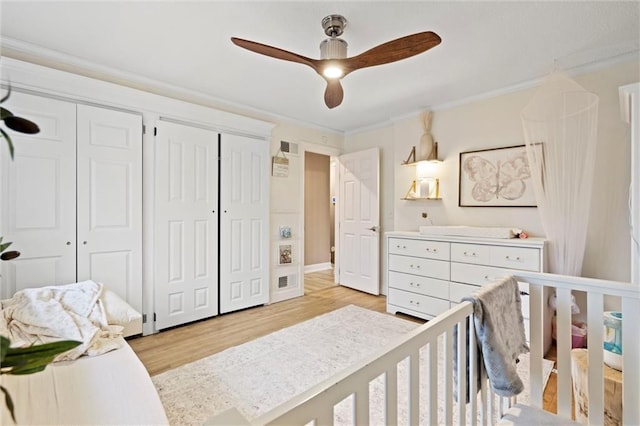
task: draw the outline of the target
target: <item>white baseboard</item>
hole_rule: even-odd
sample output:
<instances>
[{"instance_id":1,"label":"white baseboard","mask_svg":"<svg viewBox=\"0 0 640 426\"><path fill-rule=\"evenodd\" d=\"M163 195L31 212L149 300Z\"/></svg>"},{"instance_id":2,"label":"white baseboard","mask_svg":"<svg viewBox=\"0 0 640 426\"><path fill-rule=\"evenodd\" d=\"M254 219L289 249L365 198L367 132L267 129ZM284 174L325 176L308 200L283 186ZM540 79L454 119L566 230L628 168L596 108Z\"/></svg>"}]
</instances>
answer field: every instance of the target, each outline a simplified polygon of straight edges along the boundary
<instances>
[{"instance_id":1,"label":"white baseboard","mask_svg":"<svg viewBox=\"0 0 640 426\"><path fill-rule=\"evenodd\" d=\"M304 268L304 273L316 272L321 271L328 270L333 268L333 265L329 262L324 262L326 263L322 263L310 265L305 265Z\"/></svg>"}]
</instances>

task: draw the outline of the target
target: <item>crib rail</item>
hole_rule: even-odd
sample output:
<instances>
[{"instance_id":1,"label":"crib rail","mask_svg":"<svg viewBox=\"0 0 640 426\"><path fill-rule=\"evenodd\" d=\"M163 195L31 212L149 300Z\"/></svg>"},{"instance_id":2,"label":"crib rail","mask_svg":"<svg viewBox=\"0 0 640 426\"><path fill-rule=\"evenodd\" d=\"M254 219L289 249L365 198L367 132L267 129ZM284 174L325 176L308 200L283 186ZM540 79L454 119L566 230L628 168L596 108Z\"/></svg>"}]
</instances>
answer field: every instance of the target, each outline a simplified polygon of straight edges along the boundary
<instances>
[{"instance_id":1,"label":"crib rail","mask_svg":"<svg viewBox=\"0 0 640 426\"><path fill-rule=\"evenodd\" d=\"M543 334L552 332L544 328L543 316L548 304L543 295L549 293L549 289L555 291L557 299L556 329L557 369L557 398L558 414L569 419L572 413L571 340L571 292L586 292L587 303L588 381L588 424L599 425L605 424L604 413L604 351L603 346L604 336L603 316L605 299L614 304L619 303L622 314L623 380L623 424L633 425L640 424L640 345L638 341L637 326L640 322L640 285L579 277L570 277L552 274L514 272L517 281L529 283L531 337L530 335L531 359L530 375L531 391L530 406L542 407L543 395L542 382Z\"/></svg>"},{"instance_id":2,"label":"crib rail","mask_svg":"<svg viewBox=\"0 0 640 426\"><path fill-rule=\"evenodd\" d=\"M334 424L334 406L350 397L354 397L353 424L369 424L369 384L379 376L384 375L385 424L397 424L399 391L397 377L399 364L409 358L407 399L409 424L419 424L419 396L421 391L427 392L428 405L432 408L425 414L429 424L452 424L454 409L460 424L475 424L467 415L475 419L478 411L476 400L472 399L468 409L462 404L455 404L453 396L453 375L446 372L453 372L454 327L459 326L458 338L460 343L466 334L467 324L471 324L470 337L474 346L473 321L466 322L473 312L471 303L465 302L419 327L390 345L357 364L323 382L258 418L254 419L253 424L295 424L304 425L313 421L315 425ZM437 357L439 335L444 348L444 389L438 389L438 366ZM427 356L426 389L420 389L419 353L422 347ZM466 352L464 344L458 344L458 367L461 374L466 367ZM466 380L458 380L457 395L466 395ZM444 392L445 396L439 419L437 395ZM475 354L472 350L471 374L479 374L475 370ZM470 381L471 391L475 396L475 381Z\"/></svg>"},{"instance_id":3,"label":"crib rail","mask_svg":"<svg viewBox=\"0 0 640 426\"><path fill-rule=\"evenodd\" d=\"M382 376L384 380L384 400L378 404L384 405L384 424L399 424L399 407L406 407L407 415L403 422L411 424L494 424L514 401L497 398L487 389L486 373L475 369L475 351L471 351L470 377L482 376L479 398L471 398L468 404L458 404L452 395L466 395L467 380L458 380L455 390L453 377L454 329L458 329L457 339L458 377L464 377L467 363L465 338L468 326L471 348L476 345L472 317L471 303L463 302L404 336L373 355L254 420L252 424L312 424L317 425L334 424L334 407L350 398L352 402L352 424L370 424L370 383ZM542 408L543 398L543 377L544 335L552 331L545 328L544 316L549 307L546 295L555 291L557 298L557 379L558 414L567 419L572 417L571 394L571 292L581 291L587 294L588 359L589 365L588 380L589 424L604 424L603 345L603 315L606 298L611 297L619 302L622 314L623 342L623 424L640 424L640 346L637 341L636 325L640 323L640 287L632 284L550 274L512 271L517 280L529 283L530 325L530 406ZM403 363L407 366L408 384L398 387L399 366ZM469 379L470 395L476 395L476 380ZM439 350L445 353L439 367L438 358ZM439 382L438 373L445 378Z\"/></svg>"}]
</instances>

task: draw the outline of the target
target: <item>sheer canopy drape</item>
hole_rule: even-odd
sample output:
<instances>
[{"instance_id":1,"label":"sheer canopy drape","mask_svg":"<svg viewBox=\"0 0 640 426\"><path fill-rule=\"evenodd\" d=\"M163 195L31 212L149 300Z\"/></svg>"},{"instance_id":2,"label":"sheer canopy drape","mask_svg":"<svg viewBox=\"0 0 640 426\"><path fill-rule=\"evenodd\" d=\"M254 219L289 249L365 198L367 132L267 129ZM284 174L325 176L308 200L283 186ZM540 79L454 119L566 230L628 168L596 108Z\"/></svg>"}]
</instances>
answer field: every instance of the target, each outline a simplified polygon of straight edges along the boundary
<instances>
[{"instance_id":1,"label":"sheer canopy drape","mask_svg":"<svg viewBox=\"0 0 640 426\"><path fill-rule=\"evenodd\" d=\"M527 150L539 213L549 244L549 272L577 276L581 274L586 241L595 162L599 100L597 95L588 92L574 81L561 73L554 73L546 79L522 112L521 116Z\"/></svg>"}]
</instances>

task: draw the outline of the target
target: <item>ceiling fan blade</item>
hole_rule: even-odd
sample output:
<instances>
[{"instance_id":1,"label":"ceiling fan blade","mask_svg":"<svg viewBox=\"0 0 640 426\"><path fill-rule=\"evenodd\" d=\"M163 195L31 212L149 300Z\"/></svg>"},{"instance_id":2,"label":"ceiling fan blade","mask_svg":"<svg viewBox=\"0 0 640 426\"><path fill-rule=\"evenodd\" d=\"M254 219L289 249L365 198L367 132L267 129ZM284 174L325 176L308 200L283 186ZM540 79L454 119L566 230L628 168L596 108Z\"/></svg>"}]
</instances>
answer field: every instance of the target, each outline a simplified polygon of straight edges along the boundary
<instances>
[{"instance_id":1,"label":"ceiling fan blade","mask_svg":"<svg viewBox=\"0 0 640 426\"><path fill-rule=\"evenodd\" d=\"M414 34L403 37L384 43L353 57L341 60L345 67L345 75L350 72L362 68L380 65L402 60L421 53L440 44L441 38L435 33L429 31Z\"/></svg>"},{"instance_id":2,"label":"ceiling fan blade","mask_svg":"<svg viewBox=\"0 0 640 426\"><path fill-rule=\"evenodd\" d=\"M234 37L231 37L231 41L238 46L256 53L279 59L304 64L309 66L318 72L318 60L313 59L281 49L271 46L247 40Z\"/></svg>"},{"instance_id":3,"label":"ceiling fan blade","mask_svg":"<svg viewBox=\"0 0 640 426\"><path fill-rule=\"evenodd\" d=\"M336 107L341 104L344 96L344 92L339 79L326 79L327 85L324 96L326 106L331 109Z\"/></svg>"}]
</instances>

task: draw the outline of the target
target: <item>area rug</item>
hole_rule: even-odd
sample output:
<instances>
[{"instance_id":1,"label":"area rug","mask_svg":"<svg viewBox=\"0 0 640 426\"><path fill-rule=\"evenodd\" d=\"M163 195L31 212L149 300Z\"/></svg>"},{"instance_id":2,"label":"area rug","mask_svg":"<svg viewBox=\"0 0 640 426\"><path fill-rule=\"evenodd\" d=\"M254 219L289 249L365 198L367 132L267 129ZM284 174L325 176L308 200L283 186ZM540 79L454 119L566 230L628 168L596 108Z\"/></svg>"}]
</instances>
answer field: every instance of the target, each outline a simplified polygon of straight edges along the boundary
<instances>
[{"instance_id":1,"label":"area rug","mask_svg":"<svg viewBox=\"0 0 640 426\"><path fill-rule=\"evenodd\" d=\"M205 358L152 377L171 424L176 425L199 425L211 417L233 407L248 419L254 419L329 377L380 349L403 334L419 326L419 324L381 313L350 305ZM378 412L376 401L382 401L384 391L381 377L371 384L370 391L372 408L370 415L373 424L384 419L382 411ZM347 424L352 423L350 406L353 402L348 399L335 408L337 424ZM528 376L528 362L521 362L518 368L526 385ZM407 388L400 385L400 381L407 380L402 372L407 366L400 366L398 371L399 389ZM519 402L526 402L528 395L519 395ZM407 415L400 408L399 421Z\"/></svg>"}]
</instances>

